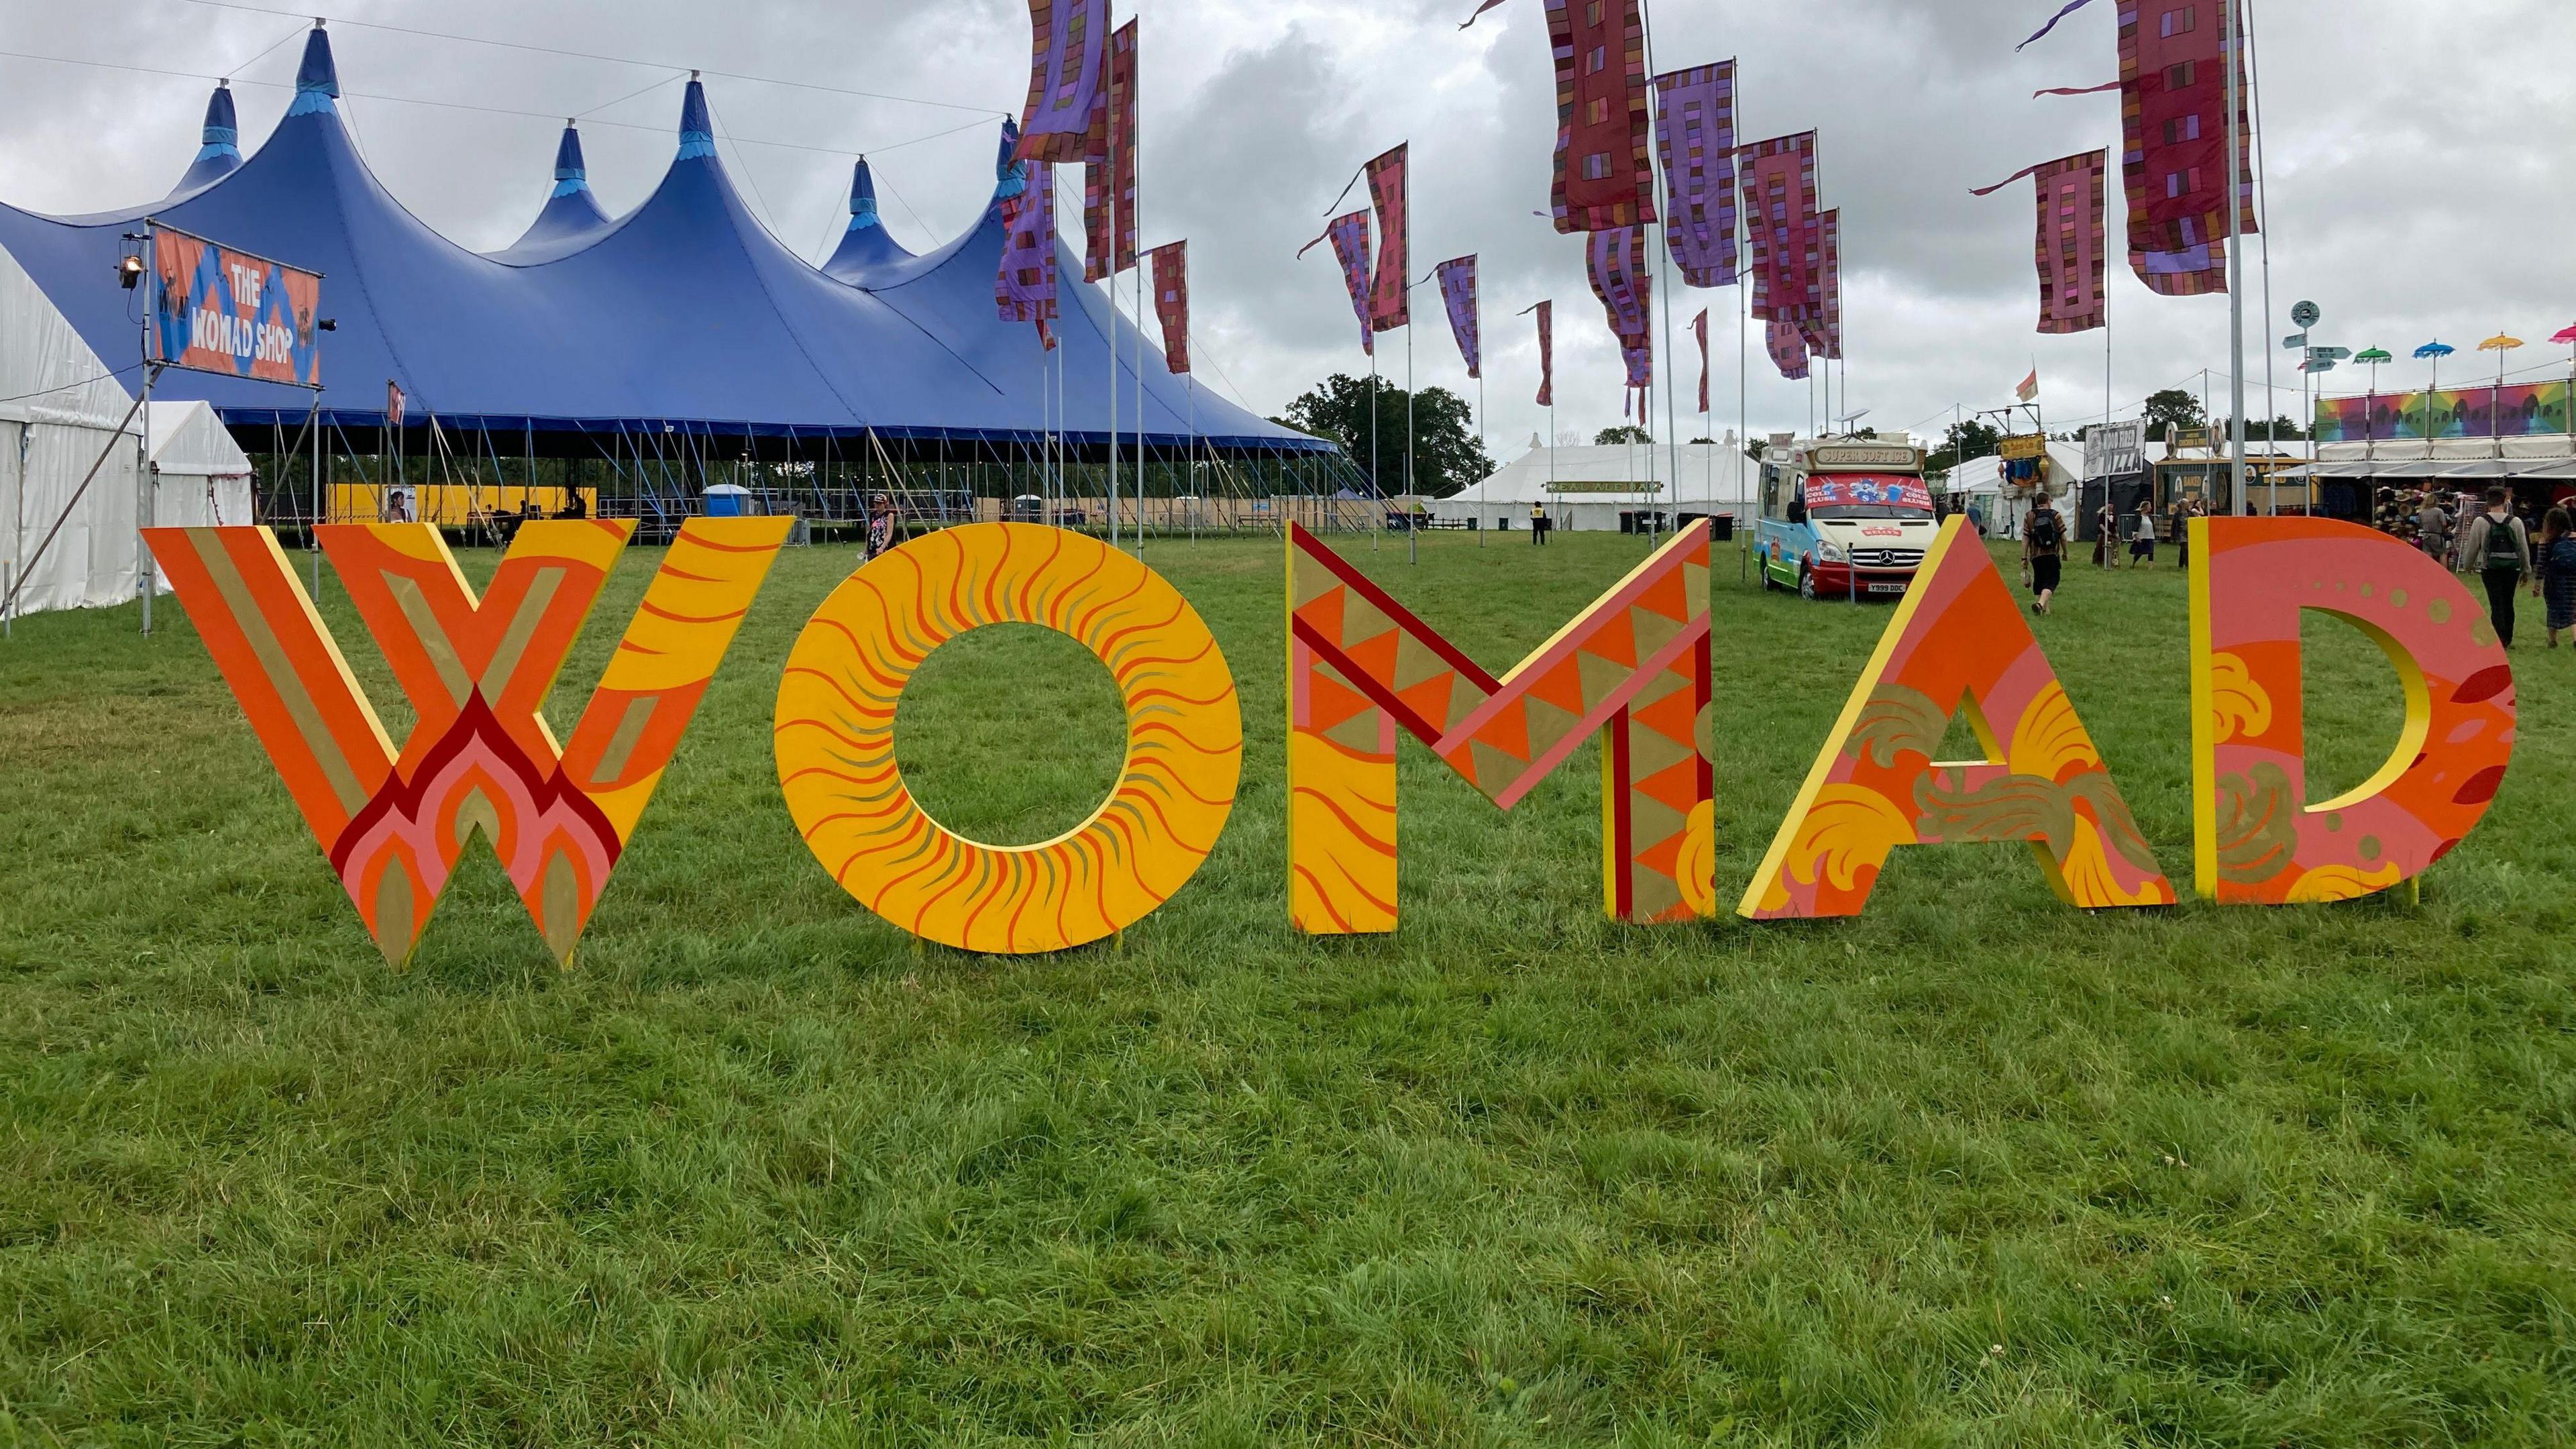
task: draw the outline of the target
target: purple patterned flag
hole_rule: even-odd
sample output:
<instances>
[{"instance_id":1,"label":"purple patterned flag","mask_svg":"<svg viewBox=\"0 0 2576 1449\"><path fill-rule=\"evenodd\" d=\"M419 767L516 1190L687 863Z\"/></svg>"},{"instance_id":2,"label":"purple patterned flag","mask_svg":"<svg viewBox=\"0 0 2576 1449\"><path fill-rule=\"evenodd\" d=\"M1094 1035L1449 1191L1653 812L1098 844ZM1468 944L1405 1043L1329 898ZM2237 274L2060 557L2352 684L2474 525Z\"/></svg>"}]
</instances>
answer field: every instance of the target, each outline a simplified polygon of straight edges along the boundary
<instances>
[{"instance_id":1,"label":"purple patterned flag","mask_svg":"<svg viewBox=\"0 0 2576 1449\"><path fill-rule=\"evenodd\" d=\"M1544 0L1555 62L1559 122L1552 189L1553 213L1559 233L1598 231L1656 221L1643 22L1638 0Z\"/></svg>"},{"instance_id":2,"label":"purple patterned flag","mask_svg":"<svg viewBox=\"0 0 2576 1449\"><path fill-rule=\"evenodd\" d=\"M1444 262L1437 267L1436 274L1452 330L1471 379L1481 379L1481 355L1476 256L1471 255Z\"/></svg>"},{"instance_id":3,"label":"purple patterned flag","mask_svg":"<svg viewBox=\"0 0 2576 1449\"><path fill-rule=\"evenodd\" d=\"M1604 305L1611 330L1618 340L1627 372L1628 389L1642 390L1653 383L1650 310L1652 276L1647 268L1643 228L1634 226L1593 232L1588 243L1588 269L1593 289Z\"/></svg>"},{"instance_id":4,"label":"purple patterned flag","mask_svg":"<svg viewBox=\"0 0 2576 1449\"><path fill-rule=\"evenodd\" d=\"M1085 207L1086 254L1085 281L1097 281L1136 265L1138 238L1136 222L1137 178L1137 24L1133 19L1112 34L1107 83L1099 89L1086 162ZM1117 221L1113 237L1113 211Z\"/></svg>"},{"instance_id":5,"label":"purple patterned flag","mask_svg":"<svg viewBox=\"0 0 2576 1449\"><path fill-rule=\"evenodd\" d=\"M1058 313L1058 279L1056 259L1056 225L1052 165L1044 162L1014 163L1001 189L1002 216L1006 238L994 289L1001 319L1036 324L1046 349L1055 347L1052 324Z\"/></svg>"},{"instance_id":6,"label":"purple patterned flag","mask_svg":"<svg viewBox=\"0 0 2576 1449\"><path fill-rule=\"evenodd\" d=\"M1809 354L1806 340L1796 323L1775 318L1765 321L1765 343L1769 356L1784 378L1790 380L1805 380L1810 377ZM1751 304L1757 317L1764 316L1769 309L1767 273L1756 267L1753 271Z\"/></svg>"},{"instance_id":7,"label":"purple patterned flag","mask_svg":"<svg viewBox=\"0 0 2576 1449\"><path fill-rule=\"evenodd\" d=\"M2226 290L2227 164L2226 64L2231 48L2222 34L2230 4L2170 4L2151 11L2127 0L2122 7L2119 46L2123 98L2124 168L2131 266L2150 289L2164 295L2202 295ZM2238 198L2241 231L2249 235L2256 231L2251 159L2250 88L2240 87L2240 184Z\"/></svg>"},{"instance_id":8,"label":"purple patterned flag","mask_svg":"<svg viewBox=\"0 0 2576 1449\"><path fill-rule=\"evenodd\" d=\"M1684 284L1698 289L1734 285L1738 263L1734 100L1736 64L1733 60L1659 76L1655 82L1658 98L1657 141L1668 185L1666 238Z\"/></svg>"},{"instance_id":9,"label":"purple patterned flag","mask_svg":"<svg viewBox=\"0 0 2576 1449\"><path fill-rule=\"evenodd\" d=\"M2041 298L2039 333L2068 334L2101 328L2108 323L2105 293L2107 151L2097 150L2030 167L2001 183L1971 193L1986 196L2025 177L2035 178L2037 198L2036 260Z\"/></svg>"},{"instance_id":10,"label":"purple patterned flag","mask_svg":"<svg viewBox=\"0 0 2576 1449\"><path fill-rule=\"evenodd\" d=\"M1370 324L1370 253L1369 214L1363 211L1346 214L1331 221L1325 234L1308 243L1297 255L1301 258L1316 245L1329 240L1341 265L1350 297L1360 325L1364 353L1374 356L1374 331Z\"/></svg>"},{"instance_id":11,"label":"purple patterned flag","mask_svg":"<svg viewBox=\"0 0 2576 1449\"><path fill-rule=\"evenodd\" d=\"M1105 80L1110 0L1029 0L1033 37L1033 66L1016 159L1081 164L1086 158L1096 97Z\"/></svg>"},{"instance_id":12,"label":"purple patterned flag","mask_svg":"<svg viewBox=\"0 0 2576 1449\"><path fill-rule=\"evenodd\" d=\"M1759 283L1753 316L1766 320L1805 321L1821 313L1821 289L1811 267L1821 240L1815 235L1818 191L1813 130L1754 143L1745 149L1739 173L1748 219L1750 250L1747 260Z\"/></svg>"},{"instance_id":13,"label":"purple patterned flag","mask_svg":"<svg viewBox=\"0 0 2576 1449\"><path fill-rule=\"evenodd\" d=\"M1388 331L1409 326L1409 254L1408 161L1409 143L1404 143L1368 162L1366 172L1378 222L1378 252L1369 310L1373 331Z\"/></svg>"},{"instance_id":14,"label":"purple patterned flag","mask_svg":"<svg viewBox=\"0 0 2576 1449\"><path fill-rule=\"evenodd\" d=\"M1146 254L1150 267L1157 314L1163 334L1167 370L1175 375L1191 372L1188 344L1189 312L1186 240L1160 245Z\"/></svg>"}]
</instances>

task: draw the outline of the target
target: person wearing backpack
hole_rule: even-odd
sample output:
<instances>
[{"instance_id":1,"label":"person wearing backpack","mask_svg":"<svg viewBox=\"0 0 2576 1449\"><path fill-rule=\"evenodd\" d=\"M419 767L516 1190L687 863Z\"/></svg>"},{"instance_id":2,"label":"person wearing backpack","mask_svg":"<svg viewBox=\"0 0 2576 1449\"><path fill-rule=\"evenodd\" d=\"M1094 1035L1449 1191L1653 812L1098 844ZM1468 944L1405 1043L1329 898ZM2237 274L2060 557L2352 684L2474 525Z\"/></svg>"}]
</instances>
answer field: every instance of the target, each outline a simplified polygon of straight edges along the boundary
<instances>
[{"instance_id":1,"label":"person wearing backpack","mask_svg":"<svg viewBox=\"0 0 2576 1449\"><path fill-rule=\"evenodd\" d=\"M2461 559L2480 568L2489 597L2491 620L2500 645L2510 650L2514 642L2516 593L2533 571L2529 535L2522 521L2510 512L2510 491L2500 486L2488 489L2486 511L2473 518L2462 541Z\"/></svg>"},{"instance_id":2,"label":"person wearing backpack","mask_svg":"<svg viewBox=\"0 0 2576 1449\"><path fill-rule=\"evenodd\" d=\"M2060 588L2067 533L2064 518L2043 494L2034 505L2024 532L2024 565L2026 577L2035 597L2031 607L2034 613L2045 615L2051 613L2054 593Z\"/></svg>"}]
</instances>

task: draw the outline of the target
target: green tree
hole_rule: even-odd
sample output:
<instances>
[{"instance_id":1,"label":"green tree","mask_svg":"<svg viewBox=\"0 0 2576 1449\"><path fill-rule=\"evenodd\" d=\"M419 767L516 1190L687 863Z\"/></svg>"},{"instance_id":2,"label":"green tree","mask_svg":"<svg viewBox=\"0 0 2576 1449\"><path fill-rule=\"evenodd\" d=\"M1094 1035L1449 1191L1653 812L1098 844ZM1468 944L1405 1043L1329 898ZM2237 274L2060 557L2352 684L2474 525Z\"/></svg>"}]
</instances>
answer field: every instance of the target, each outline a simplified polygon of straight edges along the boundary
<instances>
[{"instance_id":1,"label":"green tree","mask_svg":"<svg viewBox=\"0 0 2576 1449\"><path fill-rule=\"evenodd\" d=\"M1991 456L1999 451L2002 435L1998 428L1979 420L1969 419L1953 426L1948 432L1944 445L1927 458L1927 468L1930 472L1945 474L1964 462Z\"/></svg>"},{"instance_id":2,"label":"green tree","mask_svg":"<svg viewBox=\"0 0 2576 1449\"><path fill-rule=\"evenodd\" d=\"M2191 429L2206 426L2207 419L2199 400L2184 390L2176 388L2162 390L2149 396L2145 403L2146 437L2152 441L2164 441L2175 428Z\"/></svg>"},{"instance_id":3,"label":"green tree","mask_svg":"<svg viewBox=\"0 0 2576 1449\"><path fill-rule=\"evenodd\" d=\"M1652 444L1654 440L1645 428L1630 424L1623 424L1602 430L1594 438L1594 446L1617 446L1633 444Z\"/></svg>"},{"instance_id":4,"label":"green tree","mask_svg":"<svg viewBox=\"0 0 2576 1449\"><path fill-rule=\"evenodd\" d=\"M1476 432L1471 404L1443 387L1429 387L1412 396L1414 478L1409 489L1405 478L1407 391L1381 380L1375 385L1374 428L1376 475L1379 493L1390 497L1408 492L1447 498L1494 472L1494 463ZM1276 422L1309 434L1339 442L1349 460L1365 474L1371 470L1371 379L1336 373L1296 399Z\"/></svg>"}]
</instances>

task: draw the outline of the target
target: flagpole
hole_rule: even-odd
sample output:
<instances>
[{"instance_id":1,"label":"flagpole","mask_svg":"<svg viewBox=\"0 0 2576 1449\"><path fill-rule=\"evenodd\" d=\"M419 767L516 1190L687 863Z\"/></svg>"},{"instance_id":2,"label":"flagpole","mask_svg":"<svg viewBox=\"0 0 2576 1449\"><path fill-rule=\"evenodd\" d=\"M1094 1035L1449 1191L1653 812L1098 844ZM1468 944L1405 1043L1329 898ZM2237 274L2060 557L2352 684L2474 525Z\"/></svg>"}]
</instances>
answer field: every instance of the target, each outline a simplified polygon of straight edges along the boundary
<instances>
[{"instance_id":1,"label":"flagpole","mask_svg":"<svg viewBox=\"0 0 2576 1449\"><path fill-rule=\"evenodd\" d=\"M1113 141L1108 162L1109 255L1104 264L1106 309L1105 337L1108 366L1108 427L1105 520L1109 548L1118 548L1119 437L1118 418L1118 356L1116 326L1119 319L1116 291L1121 234L1120 230L1118 145Z\"/></svg>"},{"instance_id":2,"label":"flagpole","mask_svg":"<svg viewBox=\"0 0 2576 1449\"><path fill-rule=\"evenodd\" d=\"M2227 193L2225 199L2228 246L2228 287L2230 298L2231 373L2232 412L2230 446L2233 497L2231 513L2248 516L2251 503L2245 452L2244 302L2242 244L2243 128L2241 0L2227 0L2222 9L2222 34L2227 114Z\"/></svg>"},{"instance_id":3,"label":"flagpole","mask_svg":"<svg viewBox=\"0 0 2576 1449\"><path fill-rule=\"evenodd\" d=\"M1406 318L1407 401L1406 414L1407 432L1405 462L1405 491L1407 498L1406 520L1408 537L1408 563L1418 565L1418 529L1413 511L1416 488L1414 478L1414 402L1415 384L1413 334L1410 319L1409 288L1406 299ZM1409 209L1406 223L1409 230Z\"/></svg>"},{"instance_id":4,"label":"flagpole","mask_svg":"<svg viewBox=\"0 0 2576 1449\"><path fill-rule=\"evenodd\" d=\"M1146 370L1146 341L1142 328L1146 314L1145 291L1147 265L1141 250L1142 147L1141 142L1141 28L1139 30L1138 63L1131 65L1131 97L1133 110L1132 143L1136 152L1136 197L1131 224L1138 230L1140 251L1135 263L1134 302L1135 327L1136 449L1133 485L1139 516L1133 533L1138 560L1145 555L1147 510L1145 452Z\"/></svg>"},{"instance_id":5,"label":"flagpole","mask_svg":"<svg viewBox=\"0 0 2576 1449\"><path fill-rule=\"evenodd\" d=\"M2270 222L2273 215L2268 204L2268 169L2265 144L2265 129L2261 122L2261 92L2259 84L2258 57L2251 28L2251 0L2237 0L2244 15L2247 77L2253 92L2249 99L2254 119L2255 181L2258 191L2258 240L2263 280L2264 335L2269 337L2274 318L2269 247ZM2266 492L2271 512L2277 514L2277 480L2279 468L2276 430L2275 349L2267 345L2263 349L2266 366L2266 423L2267 457L2271 460L2272 480ZM2308 373L2303 355L2303 408L2313 379ZM2312 416L2302 421L2302 430L2312 425Z\"/></svg>"}]
</instances>

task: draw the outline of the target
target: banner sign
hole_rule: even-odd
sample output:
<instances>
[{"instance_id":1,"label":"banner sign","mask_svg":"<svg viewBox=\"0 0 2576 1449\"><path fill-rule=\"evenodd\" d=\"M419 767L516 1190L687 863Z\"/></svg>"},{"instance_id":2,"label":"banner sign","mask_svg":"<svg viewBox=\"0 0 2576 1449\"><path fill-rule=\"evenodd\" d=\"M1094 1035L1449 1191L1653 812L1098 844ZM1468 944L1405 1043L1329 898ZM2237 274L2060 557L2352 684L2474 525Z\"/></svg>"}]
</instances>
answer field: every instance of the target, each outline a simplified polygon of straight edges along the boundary
<instances>
[{"instance_id":1,"label":"banner sign","mask_svg":"<svg viewBox=\"0 0 2576 1449\"><path fill-rule=\"evenodd\" d=\"M2087 430L2085 438L2085 478L2092 479L2134 475L2145 471L2143 422L2094 425Z\"/></svg>"},{"instance_id":2,"label":"banner sign","mask_svg":"<svg viewBox=\"0 0 2576 1449\"><path fill-rule=\"evenodd\" d=\"M1099 90L1087 147L1085 183L1086 281L1098 281L1137 265L1137 24L1132 20L1112 35L1107 83Z\"/></svg>"},{"instance_id":3,"label":"banner sign","mask_svg":"<svg viewBox=\"0 0 2576 1449\"><path fill-rule=\"evenodd\" d=\"M319 275L231 249L193 235L154 225L150 230L153 269L152 326L147 331L153 361L185 369L296 386L319 388L318 323Z\"/></svg>"},{"instance_id":4,"label":"banner sign","mask_svg":"<svg viewBox=\"0 0 2576 1449\"><path fill-rule=\"evenodd\" d=\"M1399 145L1369 162L1365 168L1378 222L1378 253L1369 306L1370 326L1381 332L1410 326L1408 143Z\"/></svg>"},{"instance_id":5,"label":"banner sign","mask_svg":"<svg viewBox=\"0 0 2576 1449\"><path fill-rule=\"evenodd\" d=\"M1934 507L1927 486L1919 479L1846 475L1837 477L1810 477L1805 486L1805 502L1808 507L1882 506L1912 509L1930 513Z\"/></svg>"},{"instance_id":6,"label":"banner sign","mask_svg":"<svg viewBox=\"0 0 2576 1449\"><path fill-rule=\"evenodd\" d=\"M1189 309L1187 267L1187 241L1170 242L1147 253L1157 314L1163 335L1167 371L1176 374L1189 374Z\"/></svg>"},{"instance_id":7,"label":"banner sign","mask_svg":"<svg viewBox=\"0 0 2576 1449\"><path fill-rule=\"evenodd\" d=\"M2345 442L2563 435L2570 433L2570 383L2563 380L2549 383L2474 387L2341 398L2320 398L2316 405L2316 441Z\"/></svg>"},{"instance_id":8,"label":"banner sign","mask_svg":"<svg viewBox=\"0 0 2576 1449\"><path fill-rule=\"evenodd\" d=\"M2037 220L2035 252L2041 297L2039 333L2064 335L2106 326L2105 276L2107 152L2098 150L2029 167L1995 186L1971 190L1974 196L1985 197L2026 176L2036 180Z\"/></svg>"},{"instance_id":9,"label":"banner sign","mask_svg":"<svg viewBox=\"0 0 2576 1449\"><path fill-rule=\"evenodd\" d=\"M1528 310L1536 313L1536 325L1541 368L1541 379L1535 402L1538 406L1553 407L1552 301L1541 301Z\"/></svg>"},{"instance_id":10,"label":"banner sign","mask_svg":"<svg viewBox=\"0 0 2576 1449\"><path fill-rule=\"evenodd\" d=\"M1710 377L1709 312L1704 308L1694 322L1693 327L1700 355L1701 367L1698 392L1699 410L1704 414L1710 413Z\"/></svg>"},{"instance_id":11,"label":"banner sign","mask_svg":"<svg viewBox=\"0 0 2576 1449\"><path fill-rule=\"evenodd\" d=\"M1797 323L1777 319L1764 321L1765 351L1785 380L1808 380L1811 376L1807 343ZM1766 271L1757 265L1749 269L1752 280L1750 302L1752 316L1765 319L1769 312L1769 283Z\"/></svg>"},{"instance_id":12,"label":"banner sign","mask_svg":"<svg viewBox=\"0 0 2576 1449\"><path fill-rule=\"evenodd\" d=\"M1762 320L1806 321L1821 313L1821 295L1814 272L1818 202L1815 133L1811 131L1759 142L1748 147L1740 174L1750 241L1749 263L1761 285L1752 316Z\"/></svg>"},{"instance_id":13,"label":"banner sign","mask_svg":"<svg viewBox=\"0 0 2576 1449\"><path fill-rule=\"evenodd\" d=\"M2172 5L2152 14L2131 3L2123 7L2119 49L2123 100L2124 172L2132 269L2151 290L2170 297L2226 290L2227 175L2226 40L2223 31L2231 4ZM2251 157L2250 88L2240 84L2240 230L2250 236L2256 229Z\"/></svg>"},{"instance_id":14,"label":"banner sign","mask_svg":"<svg viewBox=\"0 0 2576 1449\"><path fill-rule=\"evenodd\" d=\"M2045 451L2045 437L2039 434L2008 436L2002 439L1998 451L1998 457L2007 462L2033 459L2043 456Z\"/></svg>"},{"instance_id":15,"label":"banner sign","mask_svg":"<svg viewBox=\"0 0 2576 1449\"><path fill-rule=\"evenodd\" d=\"M1666 238L1684 285L1697 288L1727 287L1737 281L1738 255L1735 166L1735 61L1729 61L1657 76L1657 143L1668 185Z\"/></svg>"},{"instance_id":16,"label":"banner sign","mask_svg":"<svg viewBox=\"0 0 2576 1449\"><path fill-rule=\"evenodd\" d=\"M1814 231L1817 238L1816 273L1823 306L1817 317L1798 325L1814 356L1830 360L1842 358L1842 313L1840 289L1839 208L1823 212Z\"/></svg>"},{"instance_id":17,"label":"banner sign","mask_svg":"<svg viewBox=\"0 0 2576 1449\"><path fill-rule=\"evenodd\" d=\"M1646 265L1646 248L1641 227L1623 227L1592 232L1587 248L1589 276L1593 290L1603 304L1611 330L1619 342L1627 369L1627 386L1633 390L1652 385L1650 300L1652 276Z\"/></svg>"},{"instance_id":18,"label":"banner sign","mask_svg":"<svg viewBox=\"0 0 2576 1449\"><path fill-rule=\"evenodd\" d=\"M1299 251L1300 258L1316 244L1329 239L1344 274L1346 288L1359 324L1364 352L1374 356L1374 330L1371 325L1371 293L1369 215L1365 211L1346 214L1329 222L1326 234Z\"/></svg>"},{"instance_id":19,"label":"banner sign","mask_svg":"<svg viewBox=\"0 0 2576 1449\"><path fill-rule=\"evenodd\" d=\"M1441 263L1435 272L1452 330L1470 379L1481 379L1481 352L1477 273L1477 257L1470 255Z\"/></svg>"},{"instance_id":20,"label":"banner sign","mask_svg":"<svg viewBox=\"0 0 2576 1449\"><path fill-rule=\"evenodd\" d=\"M1033 36L1031 77L1014 160L1080 164L1089 158L1095 102L1106 77L1110 0L1029 0Z\"/></svg>"},{"instance_id":21,"label":"banner sign","mask_svg":"<svg viewBox=\"0 0 2576 1449\"><path fill-rule=\"evenodd\" d=\"M1639 0L1546 0L1545 8L1555 60L1559 119L1552 188L1553 213L1559 233L1598 231L1656 221L1644 33Z\"/></svg>"},{"instance_id":22,"label":"banner sign","mask_svg":"<svg viewBox=\"0 0 2576 1449\"><path fill-rule=\"evenodd\" d=\"M1002 217L1006 239L995 283L998 314L1003 320L1032 323L1038 328L1044 348L1054 349L1053 323L1059 313L1054 186L1051 162L1020 162L1013 168L1020 191L1002 198ZM1005 192L1014 182L1005 181Z\"/></svg>"}]
</instances>

